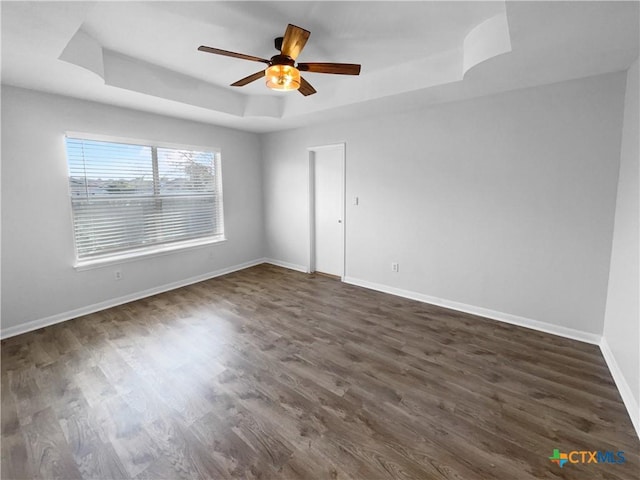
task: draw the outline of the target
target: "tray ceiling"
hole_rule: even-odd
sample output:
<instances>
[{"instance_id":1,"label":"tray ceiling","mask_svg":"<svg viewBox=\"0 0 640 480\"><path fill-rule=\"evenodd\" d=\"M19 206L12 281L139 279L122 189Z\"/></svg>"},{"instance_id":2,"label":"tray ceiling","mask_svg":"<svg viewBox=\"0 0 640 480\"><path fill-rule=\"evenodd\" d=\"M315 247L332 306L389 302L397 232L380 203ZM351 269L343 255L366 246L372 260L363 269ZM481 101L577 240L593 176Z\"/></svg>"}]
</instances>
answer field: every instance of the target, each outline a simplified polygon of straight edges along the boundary
<instances>
[{"instance_id":1,"label":"tray ceiling","mask_svg":"<svg viewBox=\"0 0 640 480\"><path fill-rule=\"evenodd\" d=\"M278 130L375 111L389 112L625 69L638 57L638 2L195 2L4 2L2 6L2 83L258 132ZM228 85L260 68L257 63L197 52L199 44L268 58L276 53L272 39L283 34L288 22L312 31L299 61L362 63L362 74L357 77L303 73L319 92L308 98L296 92L272 92L260 80L239 89Z\"/></svg>"}]
</instances>

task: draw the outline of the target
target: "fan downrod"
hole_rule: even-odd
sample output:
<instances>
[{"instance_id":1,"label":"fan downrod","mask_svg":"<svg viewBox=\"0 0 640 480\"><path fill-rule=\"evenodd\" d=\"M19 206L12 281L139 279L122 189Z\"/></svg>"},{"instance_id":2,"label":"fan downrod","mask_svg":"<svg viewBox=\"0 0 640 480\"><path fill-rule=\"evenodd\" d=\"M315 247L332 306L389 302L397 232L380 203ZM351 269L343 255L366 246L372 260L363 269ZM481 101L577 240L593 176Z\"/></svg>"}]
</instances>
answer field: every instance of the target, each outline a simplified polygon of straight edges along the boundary
<instances>
[{"instance_id":1,"label":"fan downrod","mask_svg":"<svg viewBox=\"0 0 640 480\"><path fill-rule=\"evenodd\" d=\"M274 45L276 50L281 51L284 37L276 37L274 40Z\"/></svg>"}]
</instances>

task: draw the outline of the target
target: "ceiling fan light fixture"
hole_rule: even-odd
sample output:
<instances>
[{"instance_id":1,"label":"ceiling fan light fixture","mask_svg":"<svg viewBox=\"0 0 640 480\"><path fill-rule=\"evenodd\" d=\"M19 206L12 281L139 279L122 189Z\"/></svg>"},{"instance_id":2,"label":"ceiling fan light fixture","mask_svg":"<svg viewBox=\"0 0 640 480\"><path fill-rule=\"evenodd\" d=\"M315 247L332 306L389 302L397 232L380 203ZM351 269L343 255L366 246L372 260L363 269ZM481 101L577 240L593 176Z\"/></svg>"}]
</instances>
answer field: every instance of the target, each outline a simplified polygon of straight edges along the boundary
<instances>
[{"instance_id":1,"label":"ceiling fan light fixture","mask_svg":"<svg viewBox=\"0 0 640 480\"><path fill-rule=\"evenodd\" d=\"M274 90L285 91L296 90L300 88L301 81L300 73L298 69L291 65L272 65L265 70L266 82L267 87Z\"/></svg>"},{"instance_id":2,"label":"ceiling fan light fixture","mask_svg":"<svg viewBox=\"0 0 640 480\"><path fill-rule=\"evenodd\" d=\"M310 35L309 31L294 25L288 24L284 37L278 37L275 41L275 48L281 52L267 59L201 45L197 50L209 53L267 64L267 68L254 73L231 84L232 87L241 87L266 76L266 86L271 89L279 91L297 90L305 97L318 93L306 79L301 77L300 71L315 73L346 75L359 75L361 66L357 64L317 62L295 64L296 60L304 47Z\"/></svg>"}]
</instances>

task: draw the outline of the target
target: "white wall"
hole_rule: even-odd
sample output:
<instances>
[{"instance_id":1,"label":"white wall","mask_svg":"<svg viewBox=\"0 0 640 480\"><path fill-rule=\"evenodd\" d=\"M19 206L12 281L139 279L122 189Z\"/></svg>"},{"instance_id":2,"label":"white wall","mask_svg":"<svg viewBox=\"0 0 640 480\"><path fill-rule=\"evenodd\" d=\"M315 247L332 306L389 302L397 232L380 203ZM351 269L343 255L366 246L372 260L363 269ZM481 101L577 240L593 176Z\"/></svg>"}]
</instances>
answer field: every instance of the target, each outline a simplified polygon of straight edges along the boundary
<instances>
[{"instance_id":1,"label":"white wall","mask_svg":"<svg viewBox=\"0 0 640 480\"><path fill-rule=\"evenodd\" d=\"M67 313L120 298L129 298L138 293L261 259L263 255L262 177L258 136L253 134L11 87L2 86L2 335L19 332L27 323L68 317ZM132 262L116 266L80 271L73 269L74 251L64 140L65 131L84 132L155 141L221 148L225 215L226 243ZM114 281L115 268L122 270L123 280Z\"/></svg>"},{"instance_id":2,"label":"white wall","mask_svg":"<svg viewBox=\"0 0 640 480\"><path fill-rule=\"evenodd\" d=\"M620 149L625 78L623 72L500 94L495 96L436 106L428 109L355 121L263 135L266 256L288 264L306 266L308 256L307 147L346 141L347 217L346 274L351 280L398 292L406 292L483 309L504 318L541 321L558 331L597 341L602 331L607 288ZM400 263L400 273L391 272L391 261ZM354 195L360 198L360 206L352 205Z\"/></svg>"},{"instance_id":3,"label":"white wall","mask_svg":"<svg viewBox=\"0 0 640 480\"><path fill-rule=\"evenodd\" d=\"M639 186L640 174L640 125L639 120L640 102L639 65L637 60L628 71L624 112L624 121L613 240L603 339L603 350L620 391L631 414L636 430L640 436L640 415L638 410L640 403L640 310L639 304L640 286L639 280L640 272L640 190Z\"/></svg>"}]
</instances>

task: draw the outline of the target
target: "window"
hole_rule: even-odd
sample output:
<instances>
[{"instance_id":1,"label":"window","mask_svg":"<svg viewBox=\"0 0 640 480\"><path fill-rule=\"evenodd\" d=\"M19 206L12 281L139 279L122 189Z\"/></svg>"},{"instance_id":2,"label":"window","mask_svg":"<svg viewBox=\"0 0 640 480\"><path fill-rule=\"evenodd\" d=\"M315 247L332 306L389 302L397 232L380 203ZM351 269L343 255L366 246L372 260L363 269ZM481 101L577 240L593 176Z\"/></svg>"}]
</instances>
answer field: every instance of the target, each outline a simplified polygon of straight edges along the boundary
<instances>
[{"instance_id":1,"label":"window","mask_svg":"<svg viewBox=\"0 0 640 480\"><path fill-rule=\"evenodd\" d=\"M224 239L222 196L219 153L101 141L67 136L66 143L76 251L79 264L109 257L130 254L142 254L190 245L194 243Z\"/></svg>"}]
</instances>

